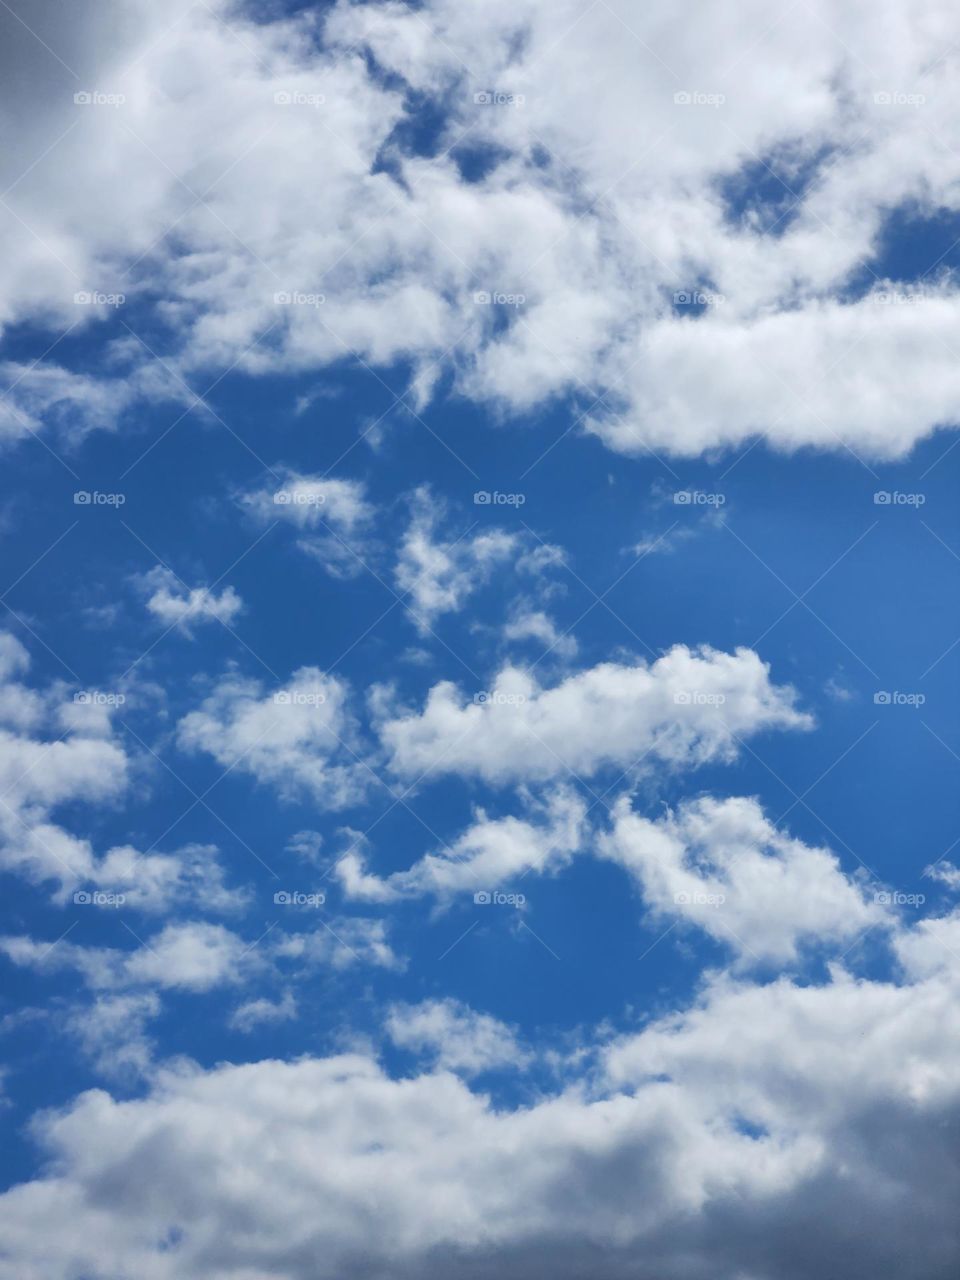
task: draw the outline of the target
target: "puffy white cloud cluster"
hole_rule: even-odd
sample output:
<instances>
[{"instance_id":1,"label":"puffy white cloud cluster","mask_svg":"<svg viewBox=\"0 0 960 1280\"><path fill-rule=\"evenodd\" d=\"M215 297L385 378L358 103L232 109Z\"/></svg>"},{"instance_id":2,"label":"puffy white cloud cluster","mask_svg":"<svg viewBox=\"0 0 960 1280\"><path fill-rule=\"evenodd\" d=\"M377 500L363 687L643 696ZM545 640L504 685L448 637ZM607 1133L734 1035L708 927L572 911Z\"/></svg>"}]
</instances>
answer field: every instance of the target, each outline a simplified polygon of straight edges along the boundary
<instances>
[{"instance_id":1,"label":"puffy white cloud cluster","mask_svg":"<svg viewBox=\"0 0 960 1280\"><path fill-rule=\"evenodd\" d=\"M426 855L411 867L381 879L367 870L367 840L355 837L334 865L334 873L348 899L376 903L391 903L407 897L432 896L444 905L458 895L471 895L505 886L531 872L550 874L562 869L582 847L586 836L586 803L570 788L557 787L539 803L527 805L534 811L523 817L490 818L480 809L470 826L441 850Z\"/></svg>"},{"instance_id":2,"label":"puffy white cloud cluster","mask_svg":"<svg viewBox=\"0 0 960 1280\"><path fill-rule=\"evenodd\" d=\"M691 454L763 435L777 448L809 445L895 457L960 414L960 390L952 351L958 291L935 259L912 285L884 280L881 258L890 211L910 209L916 217L955 215L958 164L950 145L959 114L953 13L945 0L809 3L771 17L761 0L718 3L692 23L670 4L523 0L517 4L337 4L327 11L259 21L224 1L156 7L97 0L67 23L51 0L31 5L30 32L5 13L9 71L6 110L14 137L0 170L11 249L3 263L1 321L91 326L146 304L166 327L158 362L126 332L99 375L44 364L11 366L1 428L10 437L58 420L71 433L108 425L139 396L161 394L194 403L178 379L207 370L306 370L358 356L394 389L398 362L411 365L414 412L451 368L459 392L517 414L562 396L575 398L580 424L617 450ZM424 101L445 116L436 139L416 138ZM324 175L319 200L310 174Z\"/></svg>"},{"instance_id":3,"label":"puffy white cloud cluster","mask_svg":"<svg viewBox=\"0 0 960 1280\"><path fill-rule=\"evenodd\" d=\"M161 1072L147 1096L124 1102L95 1089L36 1125L52 1169L0 1198L0 1275L45 1280L71 1273L103 1278L131 1270L163 1280L239 1280L268 1275L283 1280L344 1276L529 1276L533 1265L570 1280L580 1275L690 1277L745 1275L803 1280L843 1261L844 1274L864 1280L892 1266L908 1280L946 1280L954 1273L957 1239L953 1207L960 1177L952 1138L960 1101L960 1029L955 962L910 985L855 979L838 968L823 986L715 979L694 1006L600 1047L599 1073L521 1108L497 1107L443 1069L394 1080L364 1054ZM507 1031L453 1005L428 1005L392 1014L390 1033L413 1047L437 1043L461 1070L498 1058Z\"/></svg>"},{"instance_id":4,"label":"puffy white cloud cluster","mask_svg":"<svg viewBox=\"0 0 960 1280\"><path fill-rule=\"evenodd\" d=\"M448 999L428 1000L415 1005L397 1003L389 1009L385 1024L385 1032L396 1046L431 1059L438 1069L452 1071L469 1077L497 1068L522 1069L531 1058L512 1030L498 1019L476 1011L459 1001Z\"/></svg>"},{"instance_id":5,"label":"puffy white cloud cluster","mask_svg":"<svg viewBox=\"0 0 960 1280\"><path fill-rule=\"evenodd\" d=\"M803 729L811 726L810 716L794 708L794 690L771 682L768 668L752 650L741 648L731 654L677 645L652 663L604 663L571 675L552 688L543 688L531 673L508 665L496 676L491 688L466 699L450 681L433 686L421 711L385 712L378 730L393 769L406 776L460 773L495 783L592 775L606 765L632 772L647 762L690 767L713 759L728 760L736 755L741 737L772 728Z\"/></svg>"},{"instance_id":6,"label":"puffy white cloud cluster","mask_svg":"<svg viewBox=\"0 0 960 1280\"><path fill-rule=\"evenodd\" d=\"M830 850L812 848L782 833L768 820L755 800L744 798L718 800L708 797L685 804L679 811L651 820L632 810L628 797L617 802L611 831L601 839L601 852L623 866L636 880L644 900L656 916L674 923L688 921L736 951L742 963L789 964L804 944L830 947L845 941L852 943L874 926L894 923L878 889L849 879Z\"/></svg>"},{"instance_id":7,"label":"puffy white cloud cluster","mask_svg":"<svg viewBox=\"0 0 960 1280\"><path fill-rule=\"evenodd\" d=\"M186 635L191 635L194 627L207 622L219 621L228 627L243 610L243 601L234 588L228 585L218 595L214 589L206 586L190 587L184 583L169 568L157 566L142 576L141 585L147 597L146 606L149 612L169 629L177 628Z\"/></svg>"},{"instance_id":8,"label":"puffy white cloud cluster","mask_svg":"<svg viewBox=\"0 0 960 1280\"><path fill-rule=\"evenodd\" d=\"M282 796L292 798L305 793L333 810L361 800L375 777L359 756L355 717L349 706L346 682L309 666L296 671L284 687L267 692L259 682L236 675L225 675L199 706L178 723L178 742L183 751L206 751L228 770L238 770L276 787Z\"/></svg>"},{"instance_id":9,"label":"puffy white cloud cluster","mask_svg":"<svg viewBox=\"0 0 960 1280\"><path fill-rule=\"evenodd\" d=\"M16 636L0 632L0 867L39 885L51 885L59 902L76 892L122 893L132 909L156 913L198 904L215 913L236 908L244 902L243 890L227 888L215 846L190 844L173 853L142 851L129 844L115 846L98 855L90 839L74 834L57 820L58 809L68 805L117 805L127 793L132 771L132 758L114 728L112 721L122 711L124 695L89 689L70 694L62 684L39 690L22 682L29 667L29 655Z\"/></svg>"}]
</instances>

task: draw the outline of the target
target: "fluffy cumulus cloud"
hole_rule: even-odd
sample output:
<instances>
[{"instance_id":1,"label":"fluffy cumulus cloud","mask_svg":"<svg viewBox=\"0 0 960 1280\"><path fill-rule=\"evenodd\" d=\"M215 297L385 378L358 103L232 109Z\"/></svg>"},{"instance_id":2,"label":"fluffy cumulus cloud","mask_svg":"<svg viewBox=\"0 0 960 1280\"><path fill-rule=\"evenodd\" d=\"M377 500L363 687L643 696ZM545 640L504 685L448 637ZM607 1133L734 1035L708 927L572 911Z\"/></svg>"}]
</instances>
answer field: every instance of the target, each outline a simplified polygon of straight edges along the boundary
<instances>
[{"instance_id":1,"label":"fluffy cumulus cloud","mask_svg":"<svg viewBox=\"0 0 960 1280\"><path fill-rule=\"evenodd\" d=\"M38 689L19 680L29 672L30 654L15 636L0 632L0 868L35 884L50 887L54 900L62 903L74 894L76 905L91 905L96 894L119 895L133 910L153 913L194 908L198 902L212 912L233 911L246 901L244 888L228 886L216 846L189 844L172 852L144 851L131 844L113 845L99 853L93 841L58 821L59 812L69 807L89 813L99 806L120 804L128 792L135 763L112 723L123 711L126 694L96 690L68 691L60 684Z\"/></svg>"},{"instance_id":2,"label":"fluffy cumulus cloud","mask_svg":"<svg viewBox=\"0 0 960 1280\"><path fill-rule=\"evenodd\" d=\"M308 794L327 808L340 808L360 800L373 776L355 751L356 727L348 705L348 691L345 682L335 676L328 676L316 668L302 668L281 688L267 692L258 682L230 674L221 679L199 708L186 714L178 725L178 741L183 751L208 753L228 771L236 769L276 788L286 797Z\"/></svg>"},{"instance_id":3,"label":"fluffy cumulus cloud","mask_svg":"<svg viewBox=\"0 0 960 1280\"><path fill-rule=\"evenodd\" d=\"M320 966L342 971L356 964L402 969L405 961L391 948L388 924L383 920L360 917L335 917L302 930L278 928L276 918L259 935L248 940L222 924L199 920L170 923L144 940L131 933L139 945L132 949L78 944L60 939L43 940L24 935L0 936L0 952L17 966L45 973L69 971L77 974L95 991L119 991L155 988L196 994L247 983L256 977L278 978L289 970L302 976ZM242 1004L232 1017L240 1029L271 1018L265 997ZM274 1009L274 1021L285 1008L282 1001Z\"/></svg>"},{"instance_id":4,"label":"fluffy cumulus cloud","mask_svg":"<svg viewBox=\"0 0 960 1280\"><path fill-rule=\"evenodd\" d=\"M191 588L183 582L168 568L158 566L143 576L141 585L146 597L146 606L149 612L168 628L179 628L185 635L190 635L194 627L209 622L217 621L229 626L243 610L243 602L234 588L227 586L218 595L213 588L203 586Z\"/></svg>"},{"instance_id":5,"label":"fluffy cumulus cloud","mask_svg":"<svg viewBox=\"0 0 960 1280\"><path fill-rule=\"evenodd\" d=\"M586 838L586 805L571 789L557 788L540 802L528 805L534 811L525 817L491 818L479 810L473 823L448 845L423 857L412 866L382 879L368 870L368 840L359 832L334 865L334 873L348 899L375 903L391 903L405 897L431 895L443 905L458 896L489 894L492 889L509 888L513 877L518 880L529 873L555 873L569 863Z\"/></svg>"},{"instance_id":6,"label":"fluffy cumulus cloud","mask_svg":"<svg viewBox=\"0 0 960 1280\"><path fill-rule=\"evenodd\" d=\"M238 982L260 962L261 957L237 935L222 925L197 922L170 924L132 950L85 946L54 939L46 943L23 935L0 938L0 949L16 965L51 972L65 969L75 971L94 989L117 989L147 985L190 992L202 992L221 985Z\"/></svg>"},{"instance_id":7,"label":"fluffy cumulus cloud","mask_svg":"<svg viewBox=\"0 0 960 1280\"><path fill-rule=\"evenodd\" d=\"M858 885L844 874L836 857L828 850L811 848L775 829L754 800L741 798L719 801L710 797L685 804L680 811L652 820L633 811L626 797L616 805L611 833L601 840L601 851L626 869L636 880L645 902L660 919L692 923L737 952L741 962L786 964L794 960L802 943L829 945L858 938L873 927L891 921L884 903L885 890Z\"/></svg>"},{"instance_id":8,"label":"fluffy cumulus cloud","mask_svg":"<svg viewBox=\"0 0 960 1280\"><path fill-rule=\"evenodd\" d=\"M960 1101L956 966L909 986L855 979L838 968L821 987L779 981L762 987L721 978L708 985L695 1005L601 1047L596 1077L520 1109L498 1108L441 1068L398 1080L362 1054L163 1071L145 1097L123 1102L98 1089L40 1120L35 1133L52 1162L50 1172L5 1194L0 1203L4 1276L84 1274L103 1278L129 1270L169 1278L270 1276L292 1280L348 1274L419 1276L529 1275L532 1264L569 1279L587 1272L615 1277L783 1276L803 1280L843 1261L844 1274L864 1279L892 1266L910 1280L945 1280L953 1274L957 1241L952 1210L960 1180L952 1134ZM458 1007L428 1005L392 1013L389 1033L411 1047L441 1043L462 1067L496 1059L508 1031Z\"/></svg>"},{"instance_id":9,"label":"fluffy cumulus cloud","mask_svg":"<svg viewBox=\"0 0 960 1280\"><path fill-rule=\"evenodd\" d=\"M545 611L521 607L515 611L503 628L503 636L505 640L517 643L532 642L540 647L541 652L554 653L561 658L572 658L576 655L578 646L575 636L560 631L555 622Z\"/></svg>"},{"instance_id":10,"label":"fluffy cumulus cloud","mask_svg":"<svg viewBox=\"0 0 960 1280\"><path fill-rule=\"evenodd\" d=\"M446 365L462 393L515 414L561 396L576 400L578 421L616 450L691 454L763 434L778 447L809 445L897 457L936 427L957 421L960 393L951 347L959 303L954 282L933 260L911 290L886 279L882 251L892 210L927 217L956 214L957 161L948 144L959 114L951 8L941 0L836 7L817 0L771 18L761 2L718 4L692 24L668 4L542 4L340 4L283 18L228 4L125 7L98 0L69 21L47 0L31 7L31 32L6 13L12 145L4 156L5 217L12 247L4 265L2 321L91 328L126 307L149 306L164 330L148 347L126 332L99 374L78 373L56 364L10 366L1 430L13 438L50 425L75 433L112 424L142 397L162 395L196 404L186 386L195 370L309 370L356 356L389 374L401 360L412 368L413 407L435 393ZM441 136L425 144L411 127L425 104L445 112ZM303 173L324 173L324 199L318 202ZM767 174L761 199L750 193L755 174Z\"/></svg>"},{"instance_id":11,"label":"fluffy cumulus cloud","mask_svg":"<svg viewBox=\"0 0 960 1280\"><path fill-rule=\"evenodd\" d=\"M793 689L771 683L769 670L753 651L739 648L734 654L677 646L651 664L605 663L571 676L551 688L542 688L531 673L505 666L488 689L468 699L449 681L434 685L421 712L387 713L378 730L394 770L405 775L460 773L498 783L578 775L589 777L605 765L633 771L648 760L681 767L735 756L740 738L771 728L809 728L810 716L796 709Z\"/></svg>"},{"instance_id":12,"label":"fluffy cumulus cloud","mask_svg":"<svg viewBox=\"0 0 960 1280\"><path fill-rule=\"evenodd\" d=\"M494 1068L523 1068L529 1057L513 1031L500 1020L474 1010L454 999L424 1001L417 1005L398 1004L390 1008L385 1026L386 1034L396 1046L431 1059L438 1068L472 1077Z\"/></svg>"},{"instance_id":13,"label":"fluffy cumulus cloud","mask_svg":"<svg viewBox=\"0 0 960 1280\"><path fill-rule=\"evenodd\" d=\"M870 702L802 634L725 651L715 615L666 610L659 651L638 659L597 628L565 628L562 592L607 542L578 539L578 512L492 491L527 456L499 433L470 506L461 463L482 461L453 431L557 424L552 463L577 433L584 453L715 459L756 442L891 460L960 420L959 291L948 248L960 215L960 39L947 0L812 0L775 10L757 0L681 8L661 0L335 0L330 4L0 1L0 99L9 142L1 155L0 447L95 484L89 464L108 457L130 481L131 532L154 511L139 444L90 434L137 431L156 405L173 410L157 443L188 417L216 426L227 398L273 432L211 480L196 435L183 440L190 519L169 501L163 556L190 571L109 561L144 606L129 618L72 562L57 482L0 506L0 536L24 515L12 587L25 597L17 635L0 631L0 871L7 903L0 963L30 1004L0 1011L16 1125L34 1150L0 1194L0 1280L812 1280L955 1280L960 1249L960 911L951 845L906 895L824 843L804 798L861 747L843 726ZM654 552L646 584L719 565L704 537L723 514L651 532L666 492L642 481L646 505L611 530L609 563ZM808 762L815 708L786 681L794 669L823 707L823 769L793 805L797 828L775 819L768 796ZM61 647L100 683L83 687L51 647L40 582L70 617L100 620ZM640 468L623 456L564 478L618 500ZM76 503L96 565L118 512L79 494ZM276 622L260 647L283 674L253 675L234 623ZM904 269L897 240L917 224L939 228L929 260ZM786 770L744 759L759 735L777 733ZM430 451L392 454L387 429L423 432ZM231 567L219 580L194 567L205 536ZM328 432L309 434L320 398L344 411ZM919 716L889 705L899 752ZM67 1074L37 1046L44 1034L71 1051ZM430 646L449 625L483 680L451 648ZM751 774L726 795L723 765ZM529 901L489 901L536 884ZM887 873L886 848L861 851Z\"/></svg>"}]
</instances>

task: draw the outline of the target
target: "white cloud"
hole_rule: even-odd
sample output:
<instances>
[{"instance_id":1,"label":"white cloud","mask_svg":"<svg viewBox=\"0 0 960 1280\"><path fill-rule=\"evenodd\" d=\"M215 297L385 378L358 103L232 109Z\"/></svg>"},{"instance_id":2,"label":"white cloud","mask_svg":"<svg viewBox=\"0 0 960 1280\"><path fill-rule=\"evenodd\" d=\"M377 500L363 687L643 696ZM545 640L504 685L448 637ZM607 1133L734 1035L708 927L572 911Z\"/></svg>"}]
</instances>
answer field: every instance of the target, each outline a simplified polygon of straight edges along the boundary
<instances>
[{"instance_id":1,"label":"white cloud","mask_svg":"<svg viewBox=\"0 0 960 1280\"><path fill-rule=\"evenodd\" d=\"M468 896L497 889L511 890L514 882L531 871L550 875L568 864L581 847L585 836L586 805L573 791L559 787L538 803L529 800L530 816L490 818L480 809L469 827L448 846L426 855L411 867L382 879L366 871L368 841L357 838L335 864L335 874L348 898L370 902L388 902L407 897L432 895L444 904L457 894Z\"/></svg>"},{"instance_id":2,"label":"white cloud","mask_svg":"<svg viewBox=\"0 0 960 1280\"><path fill-rule=\"evenodd\" d=\"M138 986L153 986L196 993L239 982L262 966L261 955L256 948L222 925L205 922L188 922L179 924L169 924L131 951L78 945L68 941L43 942L24 936L0 937L0 949L14 964L47 972L70 969L79 973L87 984L95 989L119 989Z\"/></svg>"},{"instance_id":3,"label":"white cloud","mask_svg":"<svg viewBox=\"0 0 960 1280\"><path fill-rule=\"evenodd\" d=\"M193 628L206 622L220 621L229 627L244 608L243 601L233 587L227 585L218 596L213 589L204 586L189 588L170 570L159 565L140 577L142 589L149 594L146 604L147 610L168 627L176 627L189 636Z\"/></svg>"},{"instance_id":4,"label":"white cloud","mask_svg":"<svg viewBox=\"0 0 960 1280\"><path fill-rule=\"evenodd\" d=\"M97 995L91 1003L76 1006L67 1017L67 1030L77 1038L83 1051L102 1074L124 1080L145 1075L152 1066L155 1045L145 1030L161 1011L161 1001L153 992L118 995Z\"/></svg>"},{"instance_id":5,"label":"white cloud","mask_svg":"<svg viewBox=\"0 0 960 1280\"><path fill-rule=\"evenodd\" d=\"M63 904L74 892L122 893L128 906L137 911L160 912L200 906L215 913L238 909L246 899L245 890L227 887L216 847L191 844L173 852L142 852L131 844L116 845L99 855L90 840L65 829L57 821L57 810L66 805L115 805L127 792L134 763L114 733L113 718L122 711L126 694L84 689L70 696L67 687L59 684L39 691L16 680L29 669L29 653L12 634L0 632L0 721L5 727L0 728L0 867L35 884L53 884L54 899Z\"/></svg>"},{"instance_id":6,"label":"white cloud","mask_svg":"<svg viewBox=\"0 0 960 1280\"><path fill-rule=\"evenodd\" d=\"M450 998L424 1001L418 1004L396 1004L390 1007L385 1024L386 1033L395 1045L427 1058L438 1069L452 1071L469 1077L491 1070L506 1068L525 1069L531 1057L521 1045L512 1029L498 1019L476 1011L459 1001Z\"/></svg>"},{"instance_id":7,"label":"white cloud","mask_svg":"<svg viewBox=\"0 0 960 1280\"><path fill-rule=\"evenodd\" d=\"M960 888L960 869L947 859L941 859L940 861L927 867L923 874L947 886L948 889L953 890Z\"/></svg>"},{"instance_id":8,"label":"white cloud","mask_svg":"<svg viewBox=\"0 0 960 1280\"><path fill-rule=\"evenodd\" d=\"M949 1140L960 1106L960 1026L955 981L942 973L913 985L857 980L837 969L825 985L714 980L691 1007L601 1046L598 1076L520 1107L496 1105L445 1071L393 1080L363 1054L165 1071L145 1096L122 1102L97 1089L37 1121L35 1131L50 1161L49 1171L0 1199L0 1234L8 1273L48 1280L66 1274L142 1274L164 1280L269 1275L277 1280L316 1280L360 1274L467 1279L484 1269L511 1280L539 1267L564 1280L588 1274L619 1280L646 1272L672 1280L698 1275L803 1277L826 1273L842 1255L845 1275L860 1280L889 1271L891 1257L904 1280L949 1280L955 1269L955 1155ZM400 1014L399 1034L418 1041L416 1016ZM422 1042L429 1051L439 1024L425 1012ZM458 1054L458 1043L443 1039L440 1050ZM448 1020L462 1026L458 1006Z\"/></svg>"},{"instance_id":9,"label":"white cloud","mask_svg":"<svg viewBox=\"0 0 960 1280\"><path fill-rule=\"evenodd\" d=\"M383 710L379 731L394 770L405 775L463 773L497 783L521 780L542 780L572 773L587 777L606 765L634 771L645 760L690 767L713 759L728 760L736 756L739 738L770 728L808 728L811 718L795 709L792 688L771 684L768 668L752 650L741 648L731 655L705 647L695 651L679 644L651 664L603 664L569 677L553 688L543 689L531 674L506 666L482 697L466 701L451 682L434 685L421 712L393 713Z\"/></svg>"},{"instance_id":10,"label":"white cloud","mask_svg":"<svg viewBox=\"0 0 960 1280\"><path fill-rule=\"evenodd\" d=\"M533 640L545 648L546 652L552 652L562 658L571 658L576 655L578 647L575 637L571 634L560 632L552 618L542 610L534 610L527 607L522 607L515 611L511 618L504 626L503 635L505 640L515 642Z\"/></svg>"},{"instance_id":11,"label":"white cloud","mask_svg":"<svg viewBox=\"0 0 960 1280\"><path fill-rule=\"evenodd\" d=\"M375 512L366 495L364 484L360 481L299 473L289 468L280 468L273 471L276 481L269 487L249 492L241 496L241 503L263 523L282 520L301 530L314 530L323 525L330 525L347 538L365 529L373 519Z\"/></svg>"},{"instance_id":12,"label":"white cloud","mask_svg":"<svg viewBox=\"0 0 960 1280\"><path fill-rule=\"evenodd\" d=\"M92 862L86 881L90 888L103 892L123 893L124 905L140 911L158 913L181 910L187 912L202 910L218 914L239 911L250 899L249 889L229 888L224 884L224 873L217 846L190 844L170 854L144 853L128 845L110 848L98 862Z\"/></svg>"},{"instance_id":13,"label":"white cloud","mask_svg":"<svg viewBox=\"0 0 960 1280\"><path fill-rule=\"evenodd\" d=\"M498 567L513 557L519 546L518 536L499 529L447 539L438 530L445 511L445 505L424 486L413 494L411 521L401 543L395 570L395 579L398 591L412 599L411 614L421 633L428 632L439 615L460 610L471 595L481 586L488 582Z\"/></svg>"},{"instance_id":14,"label":"white cloud","mask_svg":"<svg viewBox=\"0 0 960 1280\"><path fill-rule=\"evenodd\" d=\"M402 970L407 962L394 951L389 939L389 929L386 921L361 917L335 917L328 921L321 921L311 930L281 937L273 948L278 958L294 962L302 970L309 970L318 965L340 970L351 967L355 964L366 964L391 970Z\"/></svg>"},{"instance_id":15,"label":"white cloud","mask_svg":"<svg viewBox=\"0 0 960 1280\"><path fill-rule=\"evenodd\" d=\"M874 296L850 301L851 286L878 252L890 210L912 207L921 217L955 213L958 161L940 141L953 135L960 112L953 63L953 14L943 0L921 0L906 21L902 0L884 0L872 9L813 0L771 21L762 0L720 3L692 29L674 7L620 0L585 11L575 0L472 6L437 0L407 11L392 4L338 4L328 14L255 22L224 4L126 7L122 24L101 0L66 22L47 0L36 0L30 23L77 75L125 97L119 107L75 106L76 80L9 14L3 19L10 63L5 107L15 138L0 172L10 208L11 251L3 264L1 323L106 325L125 304L73 303L75 293L117 293L155 309L167 326L162 366L126 333L95 376L49 365L14 368L0 431L15 437L57 421L71 434L112 425L138 395L188 395L176 380L201 369L316 370L357 354L390 385L401 360L412 364L413 407L420 407L452 369L457 391L517 414L565 395L604 402L585 422L613 448L691 454L764 434L777 448L809 445L896 457L960 412L960 388L951 349L960 303L950 276L910 289L875 281ZM435 157L413 151L397 130L425 98L447 114ZM456 160L477 145L499 158L483 177L468 182ZM696 317L672 296L701 290L720 299ZM524 97L523 106L477 105L475 94L496 89ZM756 169L765 173L775 209L754 207ZM324 173L323 202L302 178ZM604 93L596 93L588 68L604 67ZM523 302L476 304L477 291ZM640 144L626 121L644 120Z\"/></svg>"},{"instance_id":16,"label":"white cloud","mask_svg":"<svg viewBox=\"0 0 960 1280\"><path fill-rule=\"evenodd\" d=\"M292 992L287 990L279 1001L272 1001L266 998L260 998L245 1002L236 1008L230 1016L229 1023L231 1027L244 1033L248 1033L263 1025L270 1025L295 1019L297 1015L297 1004Z\"/></svg>"},{"instance_id":17,"label":"white cloud","mask_svg":"<svg viewBox=\"0 0 960 1280\"><path fill-rule=\"evenodd\" d=\"M113 732L111 720L117 709L116 696L85 690L69 698L67 687L60 684L36 690L15 679L29 668L29 654L16 638L5 632L0 635L0 866L36 884L53 882L58 901L85 881L95 881L102 864L88 841L74 835L56 823L56 812L62 805L114 805L128 788L131 760ZM158 874L165 864L158 854L149 874Z\"/></svg>"},{"instance_id":18,"label":"white cloud","mask_svg":"<svg viewBox=\"0 0 960 1280\"><path fill-rule=\"evenodd\" d=\"M178 724L178 742L183 751L205 751L226 768L249 774L276 788L282 797L291 799L306 793L325 807L335 809L353 804L362 799L372 775L359 761L356 751L356 730L347 704L348 690L344 681L311 666L297 670L283 688L267 693L259 682L234 675L224 676L198 709L185 715Z\"/></svg>"},{"instance_id":19,"label":"white cloud","mask_svg":"<svg viewBox=\"0 0 960 1280\"><path fill-rule=\"evenodd\" d=\"M875 901L875 891L860 886L843 873L835 856L827 849L813 848L778 831L765 817L757 801L747 798L719 800L708 797L684 804L679 810L652 821L633 810L627 797L616 803L612 831L600 839L600 851L624 867L636 879L648 908L662 919L692 924L734 951L741 963L790 964L804 945L828 946L855 939L875 925L893 925L893 917Z\"/></svg>"}]
</instances>

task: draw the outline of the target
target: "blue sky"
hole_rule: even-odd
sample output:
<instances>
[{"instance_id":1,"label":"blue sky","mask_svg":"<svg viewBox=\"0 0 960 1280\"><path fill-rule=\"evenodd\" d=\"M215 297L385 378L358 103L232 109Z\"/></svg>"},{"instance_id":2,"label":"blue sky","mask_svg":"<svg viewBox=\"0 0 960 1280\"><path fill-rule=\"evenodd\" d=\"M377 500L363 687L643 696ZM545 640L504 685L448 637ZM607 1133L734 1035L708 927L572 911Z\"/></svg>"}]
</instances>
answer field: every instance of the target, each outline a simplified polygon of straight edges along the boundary
<instances>
[{"instance_id":1,"label":"blue sky","mask_svg":"<svg viewBox=\"0 0 960 1280\"><path fill-rule=\"evenodd\" d=\"M0 728L4 1109L0 1276L82 1280L420 1275L813 1277L839 1257L854 1278L895 1252L901 1275L934 1280L956 1273L955 1154L943 1144L957 1118L956 909L960 530L955 266L950 15L931 2L925 31L896 48L855 5L832 22L812 4L774 23L718 5L697 32L631 6L307 6L114 11L107 1L60 30L52 7L7 17L15 60L33 67L46 96L5 170L8 258L2 337ZM583 65L606 69L608 101L582 88ZM762 66L791 70L790 92L773 92ZM864 1215L872 1239L849 1243L849 1216ZM901 1255L910 1221L925 1241Z\"/></svg>"}]
</instances>

